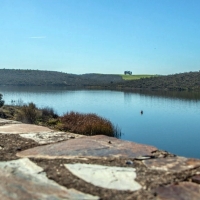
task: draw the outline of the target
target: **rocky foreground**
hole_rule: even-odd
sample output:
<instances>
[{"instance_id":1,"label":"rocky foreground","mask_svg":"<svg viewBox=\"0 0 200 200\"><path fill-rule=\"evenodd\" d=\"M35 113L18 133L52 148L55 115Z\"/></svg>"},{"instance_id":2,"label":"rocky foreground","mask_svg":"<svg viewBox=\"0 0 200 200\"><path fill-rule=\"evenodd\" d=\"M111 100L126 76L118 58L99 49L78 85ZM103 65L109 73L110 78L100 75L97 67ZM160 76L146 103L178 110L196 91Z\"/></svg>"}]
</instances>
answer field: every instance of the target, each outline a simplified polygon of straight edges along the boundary
<instances>
[{"instance_id":1,"label":"rocky foreground","mask_svg":"<svg viewBox=\"0 0 200 200\"><path fill-rule=\"evenodd\" d=\"M24 124L15 121L0 119L0 199L6 200L11 199L27 200L28 199L52 199L56 200L73 199L90 200L103 199L101 200L120 199L124 200L139 199L143 200L149 199L162 200L175 199L177 200L200 199L200 160L176 156L167 152L159 150L155 147L135 143L121 140L101 135L95 136L84 136L71 133L57 132L45 127L33 125Z\"/></svg>"}]
</instances>

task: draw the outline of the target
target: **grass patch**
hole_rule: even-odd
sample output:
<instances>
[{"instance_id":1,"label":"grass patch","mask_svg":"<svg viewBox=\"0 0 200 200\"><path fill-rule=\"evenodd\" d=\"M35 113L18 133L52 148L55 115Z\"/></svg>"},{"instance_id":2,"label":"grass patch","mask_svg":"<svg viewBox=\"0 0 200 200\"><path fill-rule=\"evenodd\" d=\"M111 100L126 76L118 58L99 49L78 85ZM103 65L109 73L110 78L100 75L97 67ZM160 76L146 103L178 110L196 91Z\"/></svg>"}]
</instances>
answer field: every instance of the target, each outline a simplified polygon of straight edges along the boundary
<instances>
[{"instance_id":1,"label":"grass patch","mask_svg":"<svg viewBox=\"0 0 200 200\"><path fill-rule=\"evenodd\" d=\"M118 127L114 127L112 123L110 121L95 114L83 114L75 112L69 112L71 113L67 113L62 117L60 119L61 124L60 126L61 130L67 131L84 135L89 135L87 136L96 135L105 135L118 138L121 136L121 132L119 128Z\"/></svg>"},{"instance_id":2,"label":"grass patch","mask_svg":"<svg viewBox=\"0 0 200 200\"><path fill-rule=\"evenodd\" d=\"M124 80L137 80L143 78L148 78L157 76L159 75L121 75Z\"/></svg>"}]
</instances>

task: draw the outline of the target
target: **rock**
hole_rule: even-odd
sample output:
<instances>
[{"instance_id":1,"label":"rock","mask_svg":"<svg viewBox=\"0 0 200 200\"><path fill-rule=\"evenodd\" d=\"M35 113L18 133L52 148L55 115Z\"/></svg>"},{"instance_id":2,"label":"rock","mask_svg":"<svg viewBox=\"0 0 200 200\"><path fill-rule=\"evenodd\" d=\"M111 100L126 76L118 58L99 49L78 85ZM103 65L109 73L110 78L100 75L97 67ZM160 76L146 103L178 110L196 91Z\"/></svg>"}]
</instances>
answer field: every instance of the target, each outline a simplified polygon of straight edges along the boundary
<instances>
[{"instance_id":1,"label":"rock","mask_svg":"<svg viewBox=\"0 0 200 200\"><path fill-rule=\"evenodd\" d=\"M16 150L17 151L21 151L23 149L21 147L17 147Z\"/></svg>"},{"instance_id":2,"label":"rock","mask_svg":"<svg viewBox=\"0 0 200 200\"><path fill-rule=\"evenodd\" d=\"M153 151L151 156L155 158L161 158L172 157L176 157L176 155L166 151L160 150L156 149L158 150Z\"/></svg>"},{"instance_id":3,"label":"rock","mask_svg":"<svg viewBox=\"0 0 200 200\"><path fill-rule=\"evenodd\" d=\"M23 124L21 122L10 120L8 120L0 118L0 126L2 126L6 124Z\"/></svg>"},{"instance_id":4,"label":"rock","mask_svg":"<svg viewBox=\"0 0 200 200\"><path fill-rule=\"evenodd\" d=\"M97 136L84 137L76 139L64 141L59 143L42 146L37 147L23 151L17 154L17 156L22 157L48 158L65 158L69 159L74 158L101 158L106 157L129 158L135 158L140 156L149 154L156 149L155 147L139 144L133 142L125 141L118 139L102 135L95 135ZM112 144L109 144L108 141L112 141Z\"/></svg>"},{"instance_id":5,"label":"rock","mask_svg":"<svg viewBox=\"0 0 200 200\"><path fill-rule=\"evenodd\" d=\"M40 144L48 144L63 141L65 140L77 138L83 137L85 136L77 134L71 133L62 132L52 131L45 131L47 132L32 133L28 133L20 134L21 137L31 139Z\"/></svg>"},{"instance_id":6,"label":"rock","mask_svg":"<svg viewBox=\"0 0 200 200\"><path fill-rule=\"evenodd\" d=\"M199 200L200 198L200 185L194 183L188 182L180 182L180 183L175 185L175 184L163 187L160 187L155 190L156 196L156 200Z\"/></svg>"},{"instance_id":7,"label":"rock","mask_svg":"<svg viewBox=\"0 0 200 200\"><path fill-rule=\"evenodd\" d=\"M200 160L194 159L189 159L184 157L180 157L176 156L178 157L161 158L146 160L142 162L148 167L148 168L157 170L161 170L171 172L180 172L186 170L192 169L198 167L200 167Z\"/></svg>"},{"instance_id":8,"label":"rock","mask_svg":"<svg viewBox=\"0 0 200 200\"><path fill-rule=\"evenodd\" d=\"M200 184L200 175L196 175L192 177L192 181L196 183Z\"/></svg>"},{"instance_id":9,"label":"rock","mask_svg":"<svg viewBox=\"0 0 200 200\"><path fill-rule=\"evenodd\" d=\"M140 156L134 159L138 160L147 160L153 158L150 156Z\"/></svg>"},{"instance_id":10,"label":"rock","mask_svg":"<svg viewBox=\"0 0 200 200\"><path fill-rule=\"evenodd\" d=\"M133 163L133 161L129 160L127 160L126 163L128 165L132 165Z\"/></svg>"},{"instance_id":11,"label":"rock","mask_svg":"<svg viewBox=\"0 0 200 200\"><path fill-rule=\"evenodd\" d=\"M52 180L48 179L43 171L43 169L32 162L26 158L7 162L0 162L0 199L7 199L11 200L18 199L39 199L37 200L44 199L48 199L63 200L70 199L68 200L75 199L73 200L82 199L95 199L93 200L100 199L96 196L88 195L73 189L66 189L65 187L61 186Z\"/></svg>"},{"instance_id":12,"label":"rock","mask_svg":"<svg viewBox=\"0 0 200 200\"><path fill-rule=\"evenodd\" d=\"M52 131L49 128L41 126L34 125L28 124L6 124L8 125L0 126L0 134L14 134L31 133L36 133L48 131Z\"/></svg>"},{"instance_id":13,"label":"rock","mask_svg":"<svg viewBox=\"0 0 200 200\"><path fill-rule=\"evenodd\" d=\"M33 159L33 162L26 158L4 162L0 162L0 199L23 199L53 199L57 200L62 199L99 199L99 197L81 193L83 192L98 195L103 199L144 199L171 200L175 199L179 200L190 199L200 199L200 160L196 159L192 159L176 156L166 151L156 149L155 147L117 139L101 135L95 136L87 136L50 130L45 127L21 123L10 120L0 119L0 160L5 160L16 159L15 153L20 157L46 158L48 159ZM44 168L52 180L48 179L45 173L41 167L37 166L34 161ZM58 184L59 183L66 186L74 189L69 189ZM26 149L34 146L38 146L31 149ZM56 157L61 159L52 160ZM79 188L82 192L78 192ZM76 163L81 162L86 164ZM22 151L24 149L28 150Z\"/></svg>"},{"instance_id":14,"label":"rock","mask_svg":"<svg viewBox=\"0 0 200 200\"><path fill-rule=\"evenodd\" d=\"M103 166L99 165L89 164L82 164L78 163L76 164L65 164L65 166L71 173L87 182L97 186L109 189L122 190L126 190L135 191L141 189L141 185L134 180L136 177L135 169L134 168L116 167Z\"/></svg>"}]
</instances>

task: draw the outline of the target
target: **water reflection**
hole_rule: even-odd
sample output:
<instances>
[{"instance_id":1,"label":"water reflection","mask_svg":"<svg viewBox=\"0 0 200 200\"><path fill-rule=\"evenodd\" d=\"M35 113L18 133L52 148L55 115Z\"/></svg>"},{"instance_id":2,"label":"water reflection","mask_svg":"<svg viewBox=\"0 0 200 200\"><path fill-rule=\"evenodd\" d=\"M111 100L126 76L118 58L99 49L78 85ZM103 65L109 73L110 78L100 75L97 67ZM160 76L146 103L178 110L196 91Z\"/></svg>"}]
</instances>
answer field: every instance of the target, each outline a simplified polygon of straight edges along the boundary
<instances>
[{"instance_id":1,"label":"water reflection","mask_svg":"<svg viewBox=\"0 0 200 200\"><path fill-rule=\"evenodd\" d=\"M132 93L128 92L124 92L124 101L126 104L130 104L132 99Z\"/></svg>"},{"instance_id":2,"label":"water reflection","mask_svg":"<svg viewBox=\"0 0 200 200\"><path fill-rule=\"evenodd\" d=\"M188 91L141 91L136 93L138 93L138 94L146 96L160 97L162 98L177 99L184 100L199 101L200 99L200 92Z\"/></svg>"},{"instance_id":3,"label":"water reflection","mask_svg":"<svg viewBox=\"0 0 200 200\"><path fill-rule=\"evenodd\" d=\"M145 96L157 97L175 99L185 100L198 101L200 100L200 92L190 91L151 91L147 90L143 91L138 90L140 91L122 91L124 95L124 102L127 103L131 102L132 94L144 95ZM27 87L19 86L0 86L0 91L1 93L5 91L8 92L13 92L40 93L51 93L49 94L56 93L60 93L64 92L66 93L68 91L73 92L82 90L85 91L85 89L83 89L75 87L58 87L60 86L54 87L56 86L51 87L47 86L49 87L42 86L44 87L38 86L31 86ZM88 91L94 91L93 89L88 89ZM101 91L103 90L99 90L100 92Z\"/></svg>"},{"instance_id":4,"label":"water reflection","mask_svg":"<svg viewBox=\"0 0 200 200\"><path fill-rule=\"evenodd\" d=\"M148 91L126 92L103 90L81 90L76 87L76 90L56 87L51 88L43 87L0 87L0 92L4 95L3 97L6 103L11 103L11 100L15 100L22 99L25 103L33 101L38 107L43 107L48 106L53 108L60 115L69 111L75 111L83 113L95 113L110 120L114 124L119 126L123 134L121 139L152 145L164 150L183 156L200 158L200 149L199 145L200 137L200 93L194 92L186 92Z\"/></svg>"}]
</instances>

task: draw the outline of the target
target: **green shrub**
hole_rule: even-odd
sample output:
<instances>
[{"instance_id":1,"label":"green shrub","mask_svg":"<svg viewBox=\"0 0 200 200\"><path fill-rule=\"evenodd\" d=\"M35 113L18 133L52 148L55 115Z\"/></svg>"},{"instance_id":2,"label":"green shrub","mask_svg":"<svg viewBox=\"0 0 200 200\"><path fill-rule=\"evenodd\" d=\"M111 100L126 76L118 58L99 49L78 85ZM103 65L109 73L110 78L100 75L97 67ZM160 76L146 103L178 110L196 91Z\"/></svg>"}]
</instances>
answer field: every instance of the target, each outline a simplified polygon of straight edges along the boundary
<instances>
[{"instance_id":1,"label":"green shrub","mask_svg":"<svg viewBox=\"0 0 200 200\"><path fill-rule=\"evenodd\" d=\"M3 95L1 93L0 96L0 106L1 108L4 104L5 103L3 99L2 100Z\"/></svg>"},{"instance_id":2,"label":"green shrub","mask_svg":"<svg viewBox=\"0 0 200 200\"><path fill-rule=\"evenodd\" d=\"M121 136L121 132L119 128L113 126L111 122L110 121L95 114L82 114L75 112L66 113L66 114L60 118L61 125L60 126L61 130L66 131L72 132L85 135L105 135L115 137L119 137Z\"/></svg>"},{"instance_id":3,"label":"green shrub","mask_svg":"<svg viewBox=\"0 0 200 200\"><path fill-rule=\"evenodd\" d=\"M47 107L40 109L41 111L41 119L46 121L47 120L53 118L58 118L58 116L55 112L53 108Z\"/></svg>"},{"instance_id":4,"label":"green shrub","mask_svg":"<svg viewBox=\"0 0 200 200\"><path fill-rule=\"evenodd\" d=\"M19 112L16 117L17 120L25 123L34 124L36 123L36 121L38 114L36 106L34 103L29 103L27 106L26 104L22 106Z\"/></svg>"},{"instance_id":5,"label":"green shrub","mask_svg":"<svg viewBox=\"0 0 200 200\"><path fill-rule=\"evenodd\" d=\"M0 109L0 118L6 118L6 116L4 112L2 112L4 111Z\"/></svg>"}]
</instances>

